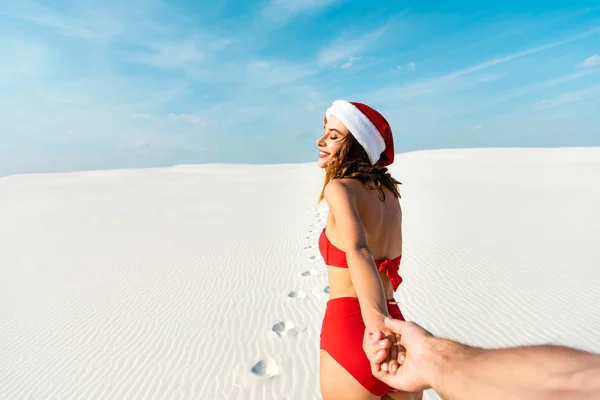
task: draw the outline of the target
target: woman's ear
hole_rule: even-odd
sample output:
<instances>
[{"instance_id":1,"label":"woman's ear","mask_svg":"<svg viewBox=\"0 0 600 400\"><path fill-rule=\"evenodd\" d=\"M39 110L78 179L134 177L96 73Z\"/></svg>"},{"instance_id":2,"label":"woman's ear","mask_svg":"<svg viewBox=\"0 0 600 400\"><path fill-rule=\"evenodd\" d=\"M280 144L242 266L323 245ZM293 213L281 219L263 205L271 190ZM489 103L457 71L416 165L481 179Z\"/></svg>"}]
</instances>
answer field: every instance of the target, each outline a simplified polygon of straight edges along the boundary
<instances>
[{"instance_id":1,"label":"woman's ear","mask_svg":"<svg viewBox=\"0 0 600 400\"><path fill-rule=\"evenodd\" d=\"M323 125L325 126L327 123L327 117L328 116L324 115L323 120Z\"/></svg>"}]
</instances>

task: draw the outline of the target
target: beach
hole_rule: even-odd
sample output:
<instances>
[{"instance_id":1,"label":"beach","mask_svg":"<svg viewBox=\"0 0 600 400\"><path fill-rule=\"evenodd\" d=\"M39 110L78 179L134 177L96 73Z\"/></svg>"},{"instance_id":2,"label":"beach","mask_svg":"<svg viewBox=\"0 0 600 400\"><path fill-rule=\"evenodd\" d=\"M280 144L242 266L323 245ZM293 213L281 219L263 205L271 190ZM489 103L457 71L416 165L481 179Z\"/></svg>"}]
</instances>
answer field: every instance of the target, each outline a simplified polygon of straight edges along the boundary
<instances>
[{"instance_id":1,"label":"beach","mask_svg":"<svg viewBox=\"0 0 600 400\"><path fill-rule=\"evenodd\" d=\"M327 218L327 203L317 204L324 173L313 163L272 165L205 164L154 168L19 175L0 177L0 399L320 399L318 371L320 325L328 296L326 269L316 243ZM401 182L404 246L400 274L404 279L395 296L405 317L422 325L435 334L479 346L498 347L554 342L600 353L600 253L594 252L600 237L600 147L574 148L497 148L430 150L398 154L389 171ZM436 393L428 390L425 399L438 399Z\"/></svg>"}]
</instances>

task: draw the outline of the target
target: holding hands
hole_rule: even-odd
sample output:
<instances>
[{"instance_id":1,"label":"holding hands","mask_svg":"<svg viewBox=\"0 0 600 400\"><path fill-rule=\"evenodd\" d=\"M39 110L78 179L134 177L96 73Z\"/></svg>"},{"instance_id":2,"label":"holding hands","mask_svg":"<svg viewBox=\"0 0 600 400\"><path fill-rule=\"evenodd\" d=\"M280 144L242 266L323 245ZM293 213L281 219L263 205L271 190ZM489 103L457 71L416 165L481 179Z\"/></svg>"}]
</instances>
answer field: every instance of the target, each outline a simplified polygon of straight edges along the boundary
<instances>
[{"instance_id":1,"label":"holding hands","mask_svg":"<svg viewBox=\"0 0 600 400\"><path fill-rule=\"evenodd\" d=\"M430 367L428 361L433 356L429 340L433 335L415 323L386 318L385 323L386 329L373 332L365 332L365 339L363 343L363 348L370 362L373 375L390 386L403 391L412 392L422 391L431 387L427 379L427 371Z\"/></svg>"}]
</instances>

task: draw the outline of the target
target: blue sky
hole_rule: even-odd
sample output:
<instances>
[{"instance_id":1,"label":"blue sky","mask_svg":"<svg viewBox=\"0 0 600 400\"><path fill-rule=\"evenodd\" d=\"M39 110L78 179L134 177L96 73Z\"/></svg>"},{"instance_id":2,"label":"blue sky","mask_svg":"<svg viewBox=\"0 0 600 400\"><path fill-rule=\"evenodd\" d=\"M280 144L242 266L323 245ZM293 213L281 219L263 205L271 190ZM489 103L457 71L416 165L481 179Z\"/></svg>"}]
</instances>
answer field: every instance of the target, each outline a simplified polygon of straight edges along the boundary
<instances>
[{"instance_id":1,"label":"blue sky","mask_svg":"<svg viewBox=\"0 0 600 400\"><path fill-rule=\"evenodd\" d=\"M336 98L365 102L380 110L391 121L397 152L441 148L497 146L600 146L600 7L597 2L517 1L500 2L446 1L412 2L330 0L204 1L117 1L61 0L42 2L0 1L0 175L90 169L162 166L183 163L277 163L317 161L315 140L322 131L322 112Z\"/></svg>"}]
</instances>

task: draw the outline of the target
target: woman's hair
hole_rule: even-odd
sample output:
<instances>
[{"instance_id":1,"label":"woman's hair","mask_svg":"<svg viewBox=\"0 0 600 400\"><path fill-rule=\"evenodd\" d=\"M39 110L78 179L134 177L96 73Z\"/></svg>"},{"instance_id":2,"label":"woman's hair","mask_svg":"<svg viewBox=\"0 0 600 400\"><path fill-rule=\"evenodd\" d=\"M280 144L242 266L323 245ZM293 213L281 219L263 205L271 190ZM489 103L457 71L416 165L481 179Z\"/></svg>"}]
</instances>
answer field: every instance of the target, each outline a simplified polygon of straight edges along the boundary
<instances>
[{"instance_id":1,"label":"woman's hair","mask_svg":"<svg viewBox=\"0 0 600 400\"><path fill-rule=\"evenodd\" d=\"M390 190L396 198L400 198L400 193L398 187L401 183L392 177L386 167L371 164L365 150L351 134L347 134L342 140L342 144L338 152L332 156L325 170L325 174L324 184L318 202L323 201L325 187L331 180L344 178L360 180L368 189L378 190L380 200L385 200L385 196L384 187Z\"/></svg>"}]
</instances>

